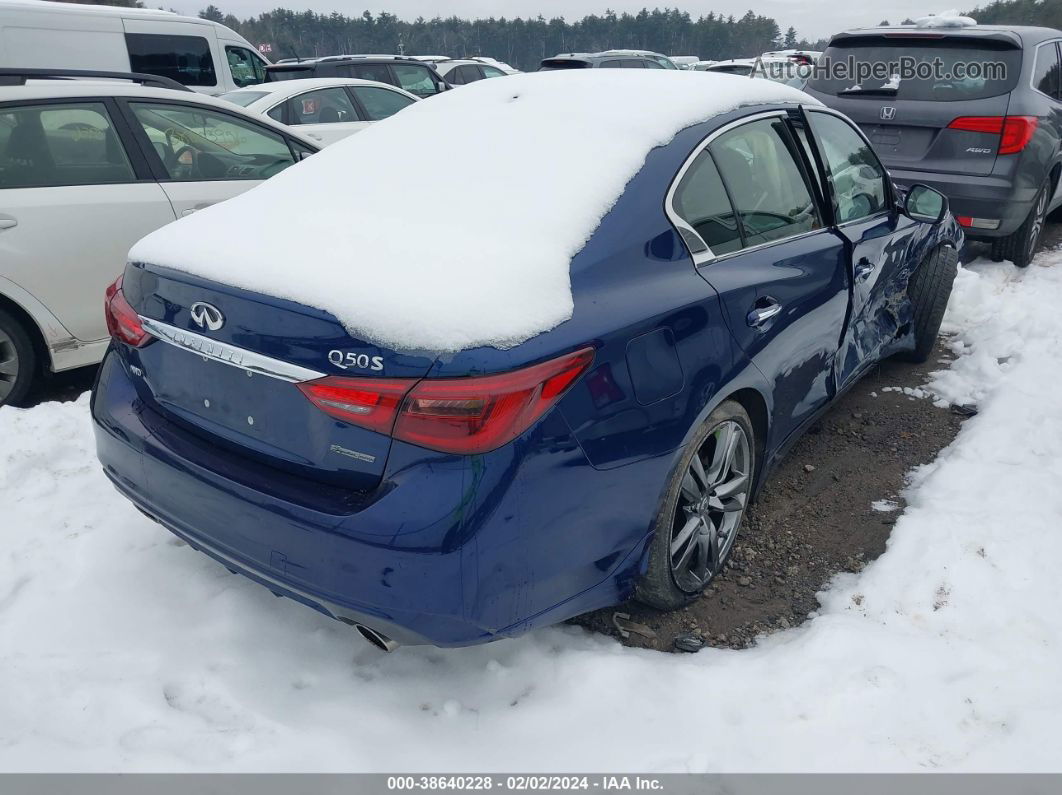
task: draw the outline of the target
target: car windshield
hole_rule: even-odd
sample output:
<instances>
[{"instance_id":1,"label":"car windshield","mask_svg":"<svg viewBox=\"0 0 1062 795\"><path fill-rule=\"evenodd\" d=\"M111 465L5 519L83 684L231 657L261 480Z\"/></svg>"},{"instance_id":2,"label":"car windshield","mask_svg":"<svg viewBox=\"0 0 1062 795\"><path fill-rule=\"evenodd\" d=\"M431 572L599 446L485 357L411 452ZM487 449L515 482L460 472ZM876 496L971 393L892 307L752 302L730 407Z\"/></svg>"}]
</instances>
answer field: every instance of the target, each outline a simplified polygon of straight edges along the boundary
<instances>
[{"instance_id":1,"label":"car windshield","mask_svg":"<svg viewBox=\"0 0 1062 795\"><path fill-rule=\"evenodd\" d=\"M246 107L259 99L268 95L268 92L238 90L220 95L220 98L233 103L241 107Z\"/></svg>"},{"instance_id":2,"label":"car windshield","mask_svg":"<svg viewBox=\"0 0 1062 795\"><path fill-rule=\"evenodd\" d=\"M1007 93L1016 86L1021 66L1021 50L982 40L964 40L955 37L938 40L914 39L907 37L887 40L877 36L870 38L845 40L827 49L822 63L832 67L829 73L820 71L809 80L808 89L835 96L856 97L861 96L909 100L954 101L981 99ZM860 79L847 68L850 59L855 69L871 70L874 64L901 64L900 58L907 58L914 75L905 78L891 69L867 79ZM846 64L845 70L837 69L838 64Z\"/></svg>"}]
</instances>

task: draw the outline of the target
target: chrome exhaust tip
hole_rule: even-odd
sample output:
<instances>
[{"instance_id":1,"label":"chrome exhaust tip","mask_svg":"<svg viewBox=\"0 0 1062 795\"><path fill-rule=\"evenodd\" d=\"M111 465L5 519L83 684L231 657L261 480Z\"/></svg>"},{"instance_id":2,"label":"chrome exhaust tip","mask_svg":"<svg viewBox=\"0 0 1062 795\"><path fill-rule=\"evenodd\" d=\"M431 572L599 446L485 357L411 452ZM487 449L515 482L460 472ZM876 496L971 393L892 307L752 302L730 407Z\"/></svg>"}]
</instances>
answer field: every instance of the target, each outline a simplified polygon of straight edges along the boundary
<instances>
[{"instance_id":1,"label":"chrome exhaust tip","mask_svg":"<svg viewBox=\"0 0 1062 795\"><path fill-rule=\"evenodd\" d=\"M355 628L362 636L368 642L383 651L388 653L392 652L398 648L400 644L375 630L369 627L359 624L354 624Z\"/></svg>"}]
</instances>

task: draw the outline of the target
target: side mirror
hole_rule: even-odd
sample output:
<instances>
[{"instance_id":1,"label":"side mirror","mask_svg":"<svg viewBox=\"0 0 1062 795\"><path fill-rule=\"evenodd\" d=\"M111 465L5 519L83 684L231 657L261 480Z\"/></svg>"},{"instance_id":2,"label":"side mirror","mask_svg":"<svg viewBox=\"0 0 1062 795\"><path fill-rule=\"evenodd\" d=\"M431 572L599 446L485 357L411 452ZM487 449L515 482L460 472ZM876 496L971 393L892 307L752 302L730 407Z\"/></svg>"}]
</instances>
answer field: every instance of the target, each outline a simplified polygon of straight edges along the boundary
<instances>
[{"instance_id":1,"label":"side mirror","mask_svg":"<svg viewBox=\"0 0 1062 795\"><path fill-rule=\"evenodd\" d=\"M904 213L913 220L934 224L938 223L944 219L948 212L948 199L938 191L925 185L915 183L907 192L904 203Z\"/></svg>"}]
</instances>

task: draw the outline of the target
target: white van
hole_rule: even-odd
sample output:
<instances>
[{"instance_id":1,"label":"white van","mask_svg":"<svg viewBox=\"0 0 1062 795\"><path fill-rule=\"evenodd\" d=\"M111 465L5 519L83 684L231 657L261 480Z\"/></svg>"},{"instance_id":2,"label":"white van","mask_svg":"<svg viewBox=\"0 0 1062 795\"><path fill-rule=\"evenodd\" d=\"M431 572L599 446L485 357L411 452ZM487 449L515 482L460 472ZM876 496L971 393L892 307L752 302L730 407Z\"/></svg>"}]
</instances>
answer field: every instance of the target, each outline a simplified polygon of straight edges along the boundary
<instances>
[{"instance_id":1,"label":"white van","mask_svg":"<svg viewBox=\"0 0 1062 795\"><path fill-rule=\"evenodd\" d=\"M21 68L74 69L146 73L168 77L196 91L216 95L265 81L264 67L268 62L244 39L231 29L212 21L179 15L169 11L54 2L43 0L0 0L0 67Z\"/></svg>"}]
</instances>

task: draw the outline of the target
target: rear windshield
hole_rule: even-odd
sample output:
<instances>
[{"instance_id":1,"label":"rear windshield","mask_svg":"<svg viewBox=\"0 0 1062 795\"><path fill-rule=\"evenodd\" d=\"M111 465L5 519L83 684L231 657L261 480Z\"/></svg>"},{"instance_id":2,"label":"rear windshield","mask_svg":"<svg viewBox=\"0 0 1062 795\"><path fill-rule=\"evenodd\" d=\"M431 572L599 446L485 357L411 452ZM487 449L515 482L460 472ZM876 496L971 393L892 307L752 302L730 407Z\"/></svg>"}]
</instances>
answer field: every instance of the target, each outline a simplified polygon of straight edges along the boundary
<instances>
[{"instance_id":1,"label":"rear windshield","mask_svg":"<svg viewBox=\"0 0 1062 795\"><path fill-rule=\"evenodd\" d=\"M233 103L241 107L246 107L261 98L267 96L268 92L238 90L222 94L219 98Z\"/></svg>"},{"instance_id":2,"label":"rear windshield","mask_svg":"<svg viewBox=\"0 0 1062 795\"><path fill-rule=\"evenodd\" d=\"M902 37L887 40L880 37L844 40L828 47L808 85L808 89L836 96L855 97L861 96L907 100L958 101L981 99L1007 93L1016 86L1021 68L1021 50L1000 43L952 38L931 40Z\"/></svg>"},{"instance_id":3,"label":"rear windshield","mask_svg":"<svg viewBox=\"0 0 1062 795\"><path fill-rule=\"evenodd\" d=\"M539 71L544 71L571 69L588 68L589 62L571 59L558 59L543 61L540 67Z\"/></svg>"},{"instance_id":4,"label":"rear windshield","mask_svg":"<svg viewBox=\"0 0 1062 795\"><path fill-rule=\"evenodd\" d=\"M268 82L297 79L312 77L312 67L307 67L278 68L267 68L265 81Z\"/></svg>"}]
</instances>

